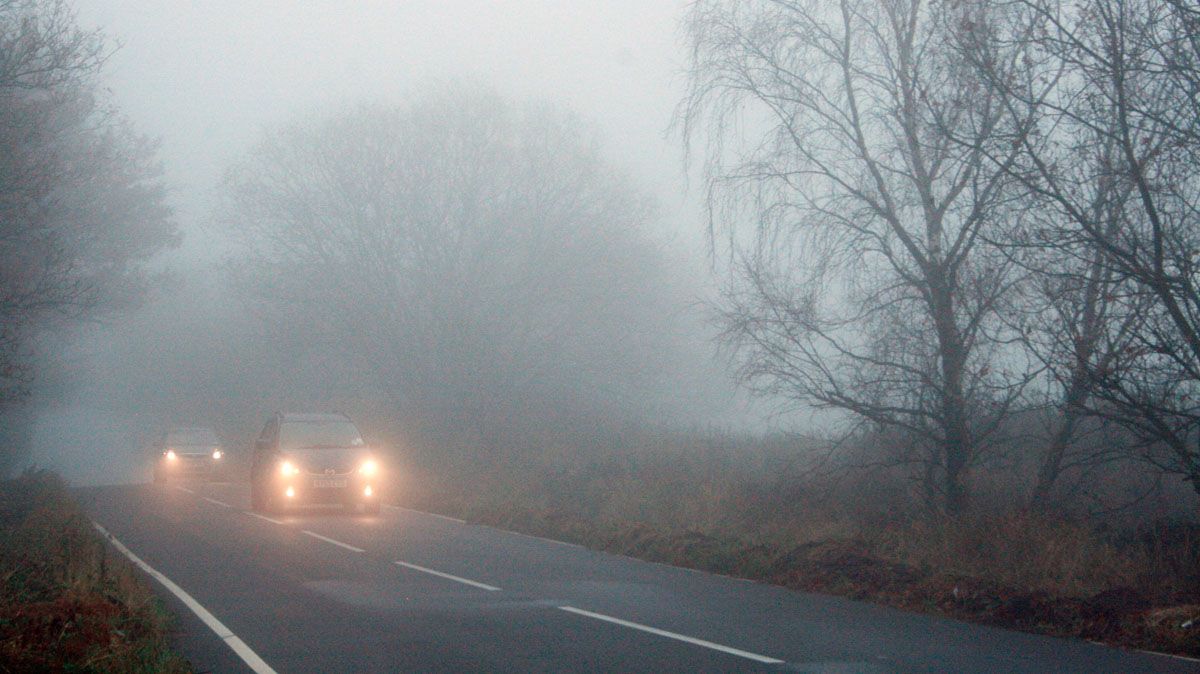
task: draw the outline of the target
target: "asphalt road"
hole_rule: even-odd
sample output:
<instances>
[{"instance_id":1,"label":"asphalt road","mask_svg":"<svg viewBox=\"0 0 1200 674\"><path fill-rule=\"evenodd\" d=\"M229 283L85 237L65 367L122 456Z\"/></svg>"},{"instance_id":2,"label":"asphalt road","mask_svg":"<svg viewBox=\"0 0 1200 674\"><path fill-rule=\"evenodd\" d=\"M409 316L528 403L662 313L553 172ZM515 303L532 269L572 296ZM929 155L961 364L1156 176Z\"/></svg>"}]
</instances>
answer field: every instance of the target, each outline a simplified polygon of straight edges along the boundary
<instances>
[{"instance_id":1,"label":"asphalt road","mask_svg":"<svg viewBox=\"0 0 1200 674\"><path fill-rule=\"evenodd\" d=\"M250 651L276 672L510 672L565 671L656 672L778 671L823 672L1200 672L1200 662L983 627L645 562L414 511L387 507L376 517L316 510L265 519L249 512L248 487L240 484L188 484L172 486L136 485L80 489L79 496L93 518L119 542L219 621L216 630L156 579L155 587L179 617L179 647L200 671L253 671L235 650Z\"/></svg>"}]
</instances>

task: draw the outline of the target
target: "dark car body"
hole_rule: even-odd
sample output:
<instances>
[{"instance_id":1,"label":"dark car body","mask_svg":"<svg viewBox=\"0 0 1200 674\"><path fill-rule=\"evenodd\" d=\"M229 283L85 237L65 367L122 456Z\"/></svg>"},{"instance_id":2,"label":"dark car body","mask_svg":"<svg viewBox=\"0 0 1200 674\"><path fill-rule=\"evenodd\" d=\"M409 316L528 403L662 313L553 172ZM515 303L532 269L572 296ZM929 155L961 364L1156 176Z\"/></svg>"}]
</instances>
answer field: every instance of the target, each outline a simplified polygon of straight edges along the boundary
<instances>
[{"instance_id":1,"label":"dark car body","mask_svg":"<svg viewBox=\"0 0 1200 674\"><path fill-rule=\"evenodd\" d=\"M310 414L280 413L272 416L267 422L255 443L251 465L251 493L253 508L261 511L276 512L291 506L334 504L346 506L361 506L365 512L376 513L380 508L378 463L351 420L343 414Z\"/></svg>"},{"instance_id":2,"label":"dark car body","mask_svg":"<svg viewBox=\"0 0 1200 674\"><path fill-rule=\"evenodd\" d=\"M179 427L169 429L160 435L153 445L155 482L162 482L171 478L190 478L223 479L225 474L224 466L226 461L224 445L212 429L204 427Z\"/></svg>"}]
</instances>

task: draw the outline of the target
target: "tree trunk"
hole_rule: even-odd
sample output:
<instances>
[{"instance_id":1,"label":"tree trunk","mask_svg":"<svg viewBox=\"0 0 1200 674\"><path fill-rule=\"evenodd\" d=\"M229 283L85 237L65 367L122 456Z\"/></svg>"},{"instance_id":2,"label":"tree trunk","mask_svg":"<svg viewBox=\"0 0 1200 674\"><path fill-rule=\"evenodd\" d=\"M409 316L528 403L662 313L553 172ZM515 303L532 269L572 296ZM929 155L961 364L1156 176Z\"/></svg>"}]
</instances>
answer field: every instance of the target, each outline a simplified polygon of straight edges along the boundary
<instances>
[{"instance_id":1,"label":"tree trunk","mask_svg":"<svg viewBox=\"0 0 1200 674\"><path fill-rule=\"evenodd\" d=\"M947 514L956 515L965 511L968 505L966 480L973 447L967 417L967 409L963 386L966 352L955 318L953 279L940 274L941 278L935 278L930 289L934 321L938 338L939 358L941 362L941 423L943 427L942 466L943 472L942 489L943 507Z\"/></svg>"},{"instance_id":2,"label":"tree trunk","mask_svg":"<svg viewBox=\"0 0 1200 674\"><path fill-rule=\"evenodd\" d=\"M1039 468L1035 485L1030 498L1030 506L1039 510L1047 510L1050 505L1050 494L1062 470L1062 463L1066 450L1072 439L1082 410L1082 403L1085 396L1084 388L1076 378L1065 393L1060 422L1044 451Z\"/></svg>"}]
</instances>

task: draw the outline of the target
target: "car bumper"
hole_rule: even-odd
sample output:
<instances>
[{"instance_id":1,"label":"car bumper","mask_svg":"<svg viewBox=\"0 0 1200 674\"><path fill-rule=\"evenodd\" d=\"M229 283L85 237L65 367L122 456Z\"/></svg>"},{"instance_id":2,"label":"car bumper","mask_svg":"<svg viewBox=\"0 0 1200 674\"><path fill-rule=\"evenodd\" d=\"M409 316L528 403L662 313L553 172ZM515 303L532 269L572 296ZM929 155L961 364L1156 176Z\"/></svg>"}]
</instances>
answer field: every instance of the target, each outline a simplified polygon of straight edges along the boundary
<instances>
[{"instance_id":1,"label":"car bumper","mask_svg":"<svg viewBox=\"0 0 1200 674\"><path fill-rule=\"evenodd\" d=\"M164 474L183 476L205 476L215 474L220 468L219 461L207 456L198 459L180 458L173 461L167 460L160 461L159 468Z\"/></svg>"},{"instance_id":2,"label":"car bumper","mask_svg":"<svg viewBox=\"0 0 1200 674\"><path fill-rule=\"evenodd\" d=\"M379 500L378 486L370 481L356 477L343 477L308 476L280 483L278 487L283 503L292 504L348 504L368 503Z\"/></svg>"}]
</instances>

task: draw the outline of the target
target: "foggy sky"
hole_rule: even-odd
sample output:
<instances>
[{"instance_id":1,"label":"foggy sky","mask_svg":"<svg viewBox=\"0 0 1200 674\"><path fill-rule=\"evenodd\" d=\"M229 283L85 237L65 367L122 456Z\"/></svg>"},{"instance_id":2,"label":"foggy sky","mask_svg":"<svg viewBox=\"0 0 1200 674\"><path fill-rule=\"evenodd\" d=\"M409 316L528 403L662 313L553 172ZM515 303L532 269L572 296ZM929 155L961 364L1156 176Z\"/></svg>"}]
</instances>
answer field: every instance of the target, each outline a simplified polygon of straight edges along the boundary
<instances>
[{"instance_id":1,"label":"foggy sky","mask_svg":"<svg viewBox=\"0 0 1200 674\"><path fill-rule=\"evenodd\" d=\"M369 102L398 102L410 91L442 83L478 84L511 99L545 101L572 109L600 129L606 155L659 198L664 238L698 256L704 251L696 182L688 195L678 138L666 135L672 112L682 92L684 53L678 24L686 3L682 0L608 0L598 3L527 0L508 2L457 0L284 1L124 2L116 0L78 0L80 25L99 28L121 44L103 74L116 102L142 132L162 139L161 158L186 238L183 253L207 257L218 242L202 228L215 183L230 159L246 149L262 130L306 115Z\"/></svg>"},{"instance_id":2,"label":"foggy sky","mask_svg":"<svg viewBox=\"0 0 1200 674\"><path fill-rule=\"evenodd\" d=\"M685 53L679 26L686 0L608 0L596 3L531 0L496 2L461 0L284 1L124 2L116 0L75 0L80 26L99 29L119 46L99 77L116 105L138 131L161 140L159 156L184 239L182 247L156 261L168 270L210 265L227 254L225 238L209 225L221 173L268 129L301 119L321 117L365 103L402 103L405 96L439 86L478 86L520 104L532 101L570 109L599 131L601 150L610 165L626 173L659 202L654 234L683 265L677 272L694 284L696 299L712 295L713 282L706 259L700 180L686 180L680 138L667 132L675 106L683 94ZM34 462L59 468L71 478L86 481L120 481L133 454L123 448L110 466L97 466L95 446L122 448L148 419L113 419L84 400L43 414L37 422ZM715 354L713 362L694 364L712 386L711 404L691 416L689 423L758 428L777 425L766 409L736 395ZM85 331L80 353L113 361L120 349L111 332L99 328ZM695 343L712 339L697 322L681 327Z\"/></svg>"}]
</instances>

